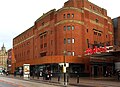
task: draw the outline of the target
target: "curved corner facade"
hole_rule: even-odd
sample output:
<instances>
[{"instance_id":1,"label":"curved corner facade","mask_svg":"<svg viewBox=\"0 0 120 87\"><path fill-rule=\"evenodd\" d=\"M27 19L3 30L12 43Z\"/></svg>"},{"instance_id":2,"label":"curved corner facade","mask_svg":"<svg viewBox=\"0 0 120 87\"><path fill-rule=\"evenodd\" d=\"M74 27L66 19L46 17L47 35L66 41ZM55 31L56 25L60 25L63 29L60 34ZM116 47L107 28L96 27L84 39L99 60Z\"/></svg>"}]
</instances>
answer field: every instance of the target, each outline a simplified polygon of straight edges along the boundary
<instances>
[{"instance_id":1,"label":"curved corner facade","mask_svg":"<svg viewBox=\"0 0 120 87\"><path fill-rule=\"evenodd\" d=\"M63 7L56 11L55 9L52 10L44 14L39 18L35 21L34 26L33 26L19 35L14 38L13 41L13 48L16 61L16 63L15 67L17 68L29 63L31 66L31 70L39 70L37 69L44 71L46 68L54 73L58 72L62 72L61 63L65 63L63 62L69 63L69 67L67 68L67 72L71 73L80 72L78 73L92 74L92 70L93 64L90 64L90 56L85 56L85 50L88 48L94 48L94 46L114 45L113 44L113 31L112 20L107 15L107 11L104 9L95 5L87 0L70 0L66 2L65 2ZM100 59L96 60L97 59L93 60L98 63L102 62L104 61ZM104 59L105 63L110 62L109 60L105 60ZM98 66L98 69L102 69L102 66ZM104 71L100 71L102 75Z\"/></svg>"}]
</instances>

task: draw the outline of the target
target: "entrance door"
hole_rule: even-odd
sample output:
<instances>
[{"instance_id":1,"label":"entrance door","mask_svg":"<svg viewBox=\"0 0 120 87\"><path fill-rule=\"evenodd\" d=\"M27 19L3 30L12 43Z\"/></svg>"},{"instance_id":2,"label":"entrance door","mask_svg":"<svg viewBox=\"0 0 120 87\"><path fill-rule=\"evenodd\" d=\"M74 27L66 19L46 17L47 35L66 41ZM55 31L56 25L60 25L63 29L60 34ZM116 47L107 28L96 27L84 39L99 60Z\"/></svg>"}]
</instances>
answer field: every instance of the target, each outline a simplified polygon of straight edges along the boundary
<instances>
[{"instance_id":1,"label":"entrance door","mask_svg":"<svg viewBox=\"0 0 120 87\"><path fill-rule=\"evenodd\" d=\"M95 77L98 76L98 66L94 66L94 75Z\"/></svg>"},{"instance_id":2,"label":"entrance door","mask_svg":"<svg viewBox=\"0 0 120 87\"><path fill-rule=\"evenodd\" d=\"M107 69L106 71L106 66L103 66L103 76L105 76Z\"/></svg>"}]
</instances>

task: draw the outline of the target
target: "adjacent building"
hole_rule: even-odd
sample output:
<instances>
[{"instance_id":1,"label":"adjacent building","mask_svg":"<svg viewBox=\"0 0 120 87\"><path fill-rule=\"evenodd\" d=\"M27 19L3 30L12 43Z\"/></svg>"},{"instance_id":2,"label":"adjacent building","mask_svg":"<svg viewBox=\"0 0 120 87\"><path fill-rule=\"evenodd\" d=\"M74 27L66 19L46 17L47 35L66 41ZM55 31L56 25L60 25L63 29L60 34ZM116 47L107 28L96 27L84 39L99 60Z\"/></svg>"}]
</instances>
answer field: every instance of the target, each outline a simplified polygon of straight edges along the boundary
<instances>
[{"instance_id":1,"label":"adjacent building","mask_svg":"<svg viewBox=\"0 0 120 87\"><path fill-rule=\"evenodd\" d=\"M115 60L115 69L119 69L120 71L120 17L117 17L113 19L114 33L114 42L115 52L114 53L116 57Z\"/></svg>"},{"instance_id":2,"label":"adjacent building","mask_svg":"<svg viewBox=\"0 0 120 87\"><path fill-rule=\"evenodd\" d=\"M67 63L68 65L67 72L71 74L75 74L78 73L82 75L96 75L94 76L104 75L108 67L110 71L112 67L112 62L111 58L107 58L95 56L91 56L90 54L94 54L99 53L99 54L107 52L107 46L113 46L113 27L111 18L107 16L107 12L105 9L98 6L92 3L87 0L67 0L69 1L65 2L63 7L57 10L54 9L44 14L39 18L35 21L34 25L22 33L17 36L13 39L13 46L14 54L16 62L16 66L17 70L25 64L30 64L31 71L38 71L36 70L43 71L48 70L52 72L54 74L58 73L62 73L62 63ZM89 52L88 49L92 49Z\"/></svg>"},{"instance_id":3,"label":"adjacent building","mask_svg":"<svg viewBox=\"0 0 120 87\"><path fill-rule=\"evenodd\" d=\"M4 43L2 47L1 46L0 55L0 74L3 70L7 70L7 64L8 52L7 54L6 49L4 45Z\"/></svg>"}]
</instances>

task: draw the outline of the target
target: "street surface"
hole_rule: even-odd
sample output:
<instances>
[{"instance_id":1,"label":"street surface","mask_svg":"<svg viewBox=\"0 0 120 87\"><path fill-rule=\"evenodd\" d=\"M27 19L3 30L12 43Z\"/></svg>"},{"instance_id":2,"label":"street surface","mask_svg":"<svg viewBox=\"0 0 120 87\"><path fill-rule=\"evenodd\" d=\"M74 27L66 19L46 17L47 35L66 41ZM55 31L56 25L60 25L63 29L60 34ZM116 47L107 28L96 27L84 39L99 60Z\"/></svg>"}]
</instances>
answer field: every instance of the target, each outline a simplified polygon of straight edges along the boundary
<instances>
[{"instance_id":1,"label":"street surface","mask_svg":"<svg viewBox=\"0 0 120 87\"><path fill-rule=\"evenodd\" d=\"M0 77L0 87L59 87L57 86L51 85L39 83L32 82L23 80L20 80L12 78Z\"/></svg>"},{"instance_id":2,"label":"street surface","mask_svg":"<svg viewBox=\"0 0 120 87\"><path fill-rule=\"evenodd\" d=\"M24 87L20 85L18 85L13 83L7 82L0 80L0 87Z\"/></svg>"},{"instance_id":3,"label":"street surface","mask_svg":"<svg viewBox=\"0 0 120 87\"><path fill-rule=\"evenodd\" d=\"M50 80L45 81L45 80L42 79L44 78L39 78L39 79L35 77L34 79L32 78L31 78L28 80L22 79L24 78L19 76L15 77L12 75L8 75L10 76L0 76L0 87L63 87L63 83L62 79L59 83L57 80L57 78L52 78L51 82ZM120 87L120 81L114 79L110 77L111 78L102 77L100 78L92 78L94 79L90 78L80 78L80 79L79 83L76 83L76 79L75 78L71 78L70 77L69 82L67 86L68 87Z\"/></svg>"},{"instance_id":4,"label":"street surface","mask_svg":"<svg viewBox=\"0 0 120 87\"><path fill-rule=\"evenodd\" d=\"M54 84L49 84L44 82L33 80L27 80L27 81L23 79L13 78L12 76L12 78L1 76L0 77L0 87L63 87L63 85L57 85L57 82L55 86L55 84L53 85ZM66 87L92 87L94 86L90 86L86 85L88 86L82 85L69 85Z\"/></svg>"}]
</instances>

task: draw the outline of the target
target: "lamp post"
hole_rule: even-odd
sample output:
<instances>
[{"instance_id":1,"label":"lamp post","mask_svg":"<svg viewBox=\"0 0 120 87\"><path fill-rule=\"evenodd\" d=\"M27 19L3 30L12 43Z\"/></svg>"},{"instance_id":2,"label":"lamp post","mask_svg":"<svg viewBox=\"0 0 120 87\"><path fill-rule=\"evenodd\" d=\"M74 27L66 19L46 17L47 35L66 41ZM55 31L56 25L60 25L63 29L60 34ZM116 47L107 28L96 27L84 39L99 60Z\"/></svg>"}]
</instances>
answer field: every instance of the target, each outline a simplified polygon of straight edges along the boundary
<instances>
[{"instance_id":1,"label":"lamp post","mask_svg":"<svg viewBox=\"0 0 120 87\"><path fill-rule=\"evenodd\" d=\"M64 52L64 58L63 56L64 60L63 70L64 76L64 86L67 86L66 75L66 61L65 60L66 50L64 50L63 54Z\"/></svg>"},{"instance_id":2,"label":"lamp post","mask_svg":"<svg viewBox=\"0 0 120 87\"><path fill-rule=\"evenodd\" d=\"M14 61L15 64L14 65L14 73L16 70L16 58Z\"/></svg>"}]
</instances>

